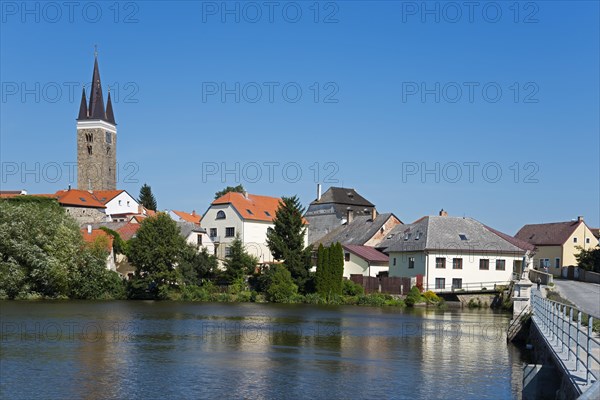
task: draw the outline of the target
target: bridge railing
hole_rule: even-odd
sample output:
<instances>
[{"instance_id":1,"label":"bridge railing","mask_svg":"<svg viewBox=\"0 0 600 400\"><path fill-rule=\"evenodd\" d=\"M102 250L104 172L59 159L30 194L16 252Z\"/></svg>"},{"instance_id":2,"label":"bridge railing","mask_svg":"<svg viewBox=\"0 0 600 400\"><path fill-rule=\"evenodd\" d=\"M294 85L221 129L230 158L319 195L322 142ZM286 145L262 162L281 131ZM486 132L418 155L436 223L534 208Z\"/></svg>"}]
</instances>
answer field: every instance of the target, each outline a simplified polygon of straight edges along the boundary
<instances>
[{"instance_id":1,"label":"bridge railing","mask_svg":"<svg viewBox=\"0 0 600 400\"><path fill-rule=\"evenodd\" d=\"M484 291L490 291L490 292L499 290L500 288L504 288L508 287L511 283L511 281L492 281L490 282L471 282L461 283L460 285L454 284L447 284L443 286L435 285L433 291L437 293L451 293L453 292L459 294L462 292Z\"/></svg>"},{"instance_id":2,"label":"bridge railing","mask_svg":"<svg viewBox=\"0 0 600 400\"><path fill-rule=\"evenodd\" d=\"M533 320L555 349L559 349L564 356L566 351L566 361L571 361L572 356L575 363L574 372L583 372L584 380L583 385L589 385L599 379L600 363L600 341L593 335L593 316L588 317L587 326L582 323L582 312L577 309L542 297L534 293L532 299Z\"/></svg>"}]
</instances>

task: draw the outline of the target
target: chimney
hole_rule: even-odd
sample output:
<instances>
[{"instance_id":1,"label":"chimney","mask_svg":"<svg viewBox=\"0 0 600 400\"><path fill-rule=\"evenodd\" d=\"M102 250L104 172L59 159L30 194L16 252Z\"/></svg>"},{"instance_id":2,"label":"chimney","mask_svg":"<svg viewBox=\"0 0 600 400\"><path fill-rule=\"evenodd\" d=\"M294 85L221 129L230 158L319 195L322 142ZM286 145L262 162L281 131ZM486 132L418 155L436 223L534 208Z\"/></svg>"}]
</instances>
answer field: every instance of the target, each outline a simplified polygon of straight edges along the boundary
<instances>
[{"instance_id":1,"label":"chimney","mask_svg":"<svg viewBox=\"0 0 600 400\"><path fill-rule=\"evenodd\" d=\"M349 207L348 206L347 213L347 224L350 224L353 220L353 214L354 216L353 210Z\"/></svg>"},{"instance_id":2,"label":"chimney","mask_svg":"<svg viewBox=\"0 0 600 400\"><path fill-rule=\"evenodd\" d=\"M68 189L70 192L71 188L71 184L68 185Z\"/></svg>"},{"instance_id":3,"label":"chimney","mask_svg":"<svg viewBox=\"0 0 600 400\"><path fill-rule=\"evenodd\" d=\"M447 210L446 212L444 209L441 209L439 213L439 216L446 217L448 216Z\"/></svg>"},{"instance_id":4,"label":"chimney","mask_svg":"<svg viewBox=\"0 0 600 400\"><path fill-rule=\"evenodd\" d=\"M577 219L578 222L582 222L584 221L584 217L582 216L578 216Z\"/></svg>"},{"instance_id":5,"label":"chimney","mask_svg":"<svg viewBox=\"0 0 600 400\"><path fill-rule=\"evenodd\" d=\"M373 207L372 210L372 220L375 220L377 216L377 212L375 207Z\"/></svg>"},{"instance_id":6,"label":"chimney","mask_svg":"<svg viewBox=\"0 0 600 400\"><path fill-rule=\"evenodd\" d=\"M245 199L246 199L250 198L248 196L248 192L244 190L243 195Z\"/></svg>"},{"instance_id":7,"label":"chimney","mask_svg":"<svg viewBox=\"0 0 600 400\"><path fill-rule=\"evenodd\" d=\"M195 210L192 210L192 211L191 215L195 216L196 214Z\"/></svg>"},{"instance_id":8,"label":"chimney","mask_svg":"<svg viewBox=\"0 0 600 400\"><path fill-rule=\"evenodd\" d=\"M88 224L87 227L87 232L90 236L92 233L92 225Z\"/></svg>"},{"instance_id":9,"label":"chimney","mask_svg":"<svg viewBox=\"0 0 600 400\"><path fill-rule=\"evenodd\" d=\"M315 200L320 201L322 195L321 192L321 185L319 182L317 185L317 199Z\"/></svg>"}]
</instances>

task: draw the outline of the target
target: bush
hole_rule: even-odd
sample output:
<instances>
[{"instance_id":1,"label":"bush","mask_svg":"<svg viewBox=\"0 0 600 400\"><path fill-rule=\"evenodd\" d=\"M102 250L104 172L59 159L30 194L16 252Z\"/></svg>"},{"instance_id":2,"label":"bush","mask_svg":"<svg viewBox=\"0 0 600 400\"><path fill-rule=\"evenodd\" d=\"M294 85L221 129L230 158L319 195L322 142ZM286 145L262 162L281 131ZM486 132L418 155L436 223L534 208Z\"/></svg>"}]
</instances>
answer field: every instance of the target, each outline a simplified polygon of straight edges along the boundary
<instances>
[{"instance_id":1,"label":"bush","mask_svg":"<svg viewBox=\"0 0 600 400\"><path fill-rule=\"evenodd\" d=\"M421 291L418 286L413 286L406 297L404 301L405 302L407 306L411 307L418 303L424 302L426 298L421 294Z\"/></svg>"},{"instance_id":2,"label":"bush","mask_svg":"<svg viewBox=\"0 0 600 400\"><path fill-rule=\"evenodd\" d=\"M327 302L326 300L317 293L309 293L304 296L304 302L308 304L316 304L314 305L322 304L326 304Z\"/></svg>"},{"instance_id":3,"label":"bush","mask_svg":"<svg viewBox=\"0 0 600 400\"><path fill-rule=\"evenodd\" d=\"M267 299L272 302L281 303L288 303L293 301L293 299L297 294L298 287L294 282L289 271L282 265L275 265L268 273L268 284L266 292Z\"/></svg>"},{"instance_id":4,"label":"bush","mask_svg":"<svg viewBox=\"0 0 600 400\"><path fill-rule=\"evenodd\" d=\"M364 288L360 285L350 280L344 279L343 284L343 294L349 296L354 296L363 295L364 293Z\"/></svg>"},{"instance_id":5,"label":"bush","mask_svg":"<svg viewBox=\"0 0 600 400\"><path fill-rule=\"evenodd\" d=\"M428 291L424 293L423 294L424 299L425 298L428 303L439 303L442 299L436 294L432 291Z\"/></svg>"}]
</instances>

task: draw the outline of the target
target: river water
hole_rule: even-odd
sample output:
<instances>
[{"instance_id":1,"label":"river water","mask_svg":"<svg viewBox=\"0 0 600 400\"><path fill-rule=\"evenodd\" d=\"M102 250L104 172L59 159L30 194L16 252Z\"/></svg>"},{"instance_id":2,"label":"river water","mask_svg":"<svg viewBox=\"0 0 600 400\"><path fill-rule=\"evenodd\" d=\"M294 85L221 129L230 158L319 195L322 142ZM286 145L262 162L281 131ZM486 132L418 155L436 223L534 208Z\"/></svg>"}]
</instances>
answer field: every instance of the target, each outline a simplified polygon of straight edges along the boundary
<instances>
[{"instance_id":1,"label":"river water","mask_svg":"<svg viewBox=\"0 0 600 400\"><path fill-rule=\"evenodd\" d=\"M520 398L522 373L520 353L514 346L506 344L505 331L511 315L484 310L455 310L376 308L372 307L122 301L104 302L1 302L0 399L67 399L242 398L255 399L306 398L347 399L351 398L442 399L501 399Z\"/></svg>"}]
</instances>

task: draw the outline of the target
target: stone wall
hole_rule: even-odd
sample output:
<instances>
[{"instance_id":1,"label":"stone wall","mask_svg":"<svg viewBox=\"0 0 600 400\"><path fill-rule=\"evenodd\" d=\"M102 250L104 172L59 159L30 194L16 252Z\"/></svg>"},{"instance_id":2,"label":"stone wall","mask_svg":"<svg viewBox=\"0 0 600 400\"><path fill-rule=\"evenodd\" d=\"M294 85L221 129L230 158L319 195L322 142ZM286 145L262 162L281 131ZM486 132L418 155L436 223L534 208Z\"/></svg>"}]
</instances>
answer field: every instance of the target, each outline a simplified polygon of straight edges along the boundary
<instances>
[{"instance_id":1,"label":"stone wall","mask_svg":"<svg viewBox=\"0 0 600 400\"><path fill-rule=\"evenodd\" d=\"M94 208L86 207L81 207L65 206L65 211L70 215L81 225L97 223L106 221L106 215L103 209Z\"/></svg>"},{"instance_id":2,"label":"stone wall","mask_svg":"<svg viewBox=\"0 0 600 400\"><path fill-rule=\"evenodd\" d=\"M90 129L77 129L77 142L78 178L77 176L78 189L85 190L112 190L116 189L116 139L116 134L100 128L94 128Z\"/></svg>"}]
</instances>

